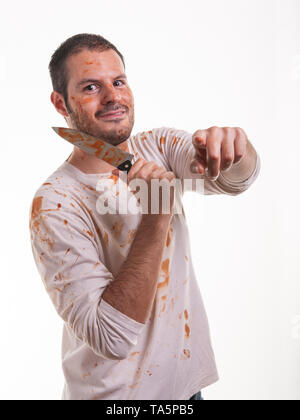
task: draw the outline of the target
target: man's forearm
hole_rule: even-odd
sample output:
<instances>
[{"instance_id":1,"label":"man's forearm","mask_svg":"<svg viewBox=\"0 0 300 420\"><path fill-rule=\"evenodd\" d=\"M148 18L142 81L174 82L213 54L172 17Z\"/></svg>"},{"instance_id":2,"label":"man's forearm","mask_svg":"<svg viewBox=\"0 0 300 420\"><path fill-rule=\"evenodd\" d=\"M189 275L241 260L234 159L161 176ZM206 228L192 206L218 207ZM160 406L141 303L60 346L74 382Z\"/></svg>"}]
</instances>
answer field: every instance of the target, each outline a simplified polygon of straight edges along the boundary
<instances>
[{"instance_id":1,"label":"man's forearm","mask_svg":"<svg viewBox=\"0 0 300 420\"><path fill-rule=\"evenodd\" d=\"M141 221L127 258L114 281L106 288L102 296L103 300L127 316L141 323L146 323L152 307L157 287L157 280L159 275L163 254L171 219L167 216L148 216Z\"/></svg>"}]
</instances>

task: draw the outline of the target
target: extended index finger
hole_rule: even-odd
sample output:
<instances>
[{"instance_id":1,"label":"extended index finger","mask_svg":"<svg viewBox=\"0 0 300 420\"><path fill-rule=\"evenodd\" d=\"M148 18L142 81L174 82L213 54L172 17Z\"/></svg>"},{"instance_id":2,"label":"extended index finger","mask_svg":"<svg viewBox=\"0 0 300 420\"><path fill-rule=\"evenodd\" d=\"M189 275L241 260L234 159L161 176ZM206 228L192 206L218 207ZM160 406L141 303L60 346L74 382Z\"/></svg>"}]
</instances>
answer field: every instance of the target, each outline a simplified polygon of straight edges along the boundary
<instances>
[{"instance_id":1,"label":"extended index finger","mask_svg":"<svg viewBox=\"0 0 300 420\"><path fill-rule=\"evenodd\" d=\"M207 137L207 131L205 130L197 130L194 134L192 139L193 143L193 145L199 150L203 150L205 147L206 149Z\"/></svg>"}]
</instances>

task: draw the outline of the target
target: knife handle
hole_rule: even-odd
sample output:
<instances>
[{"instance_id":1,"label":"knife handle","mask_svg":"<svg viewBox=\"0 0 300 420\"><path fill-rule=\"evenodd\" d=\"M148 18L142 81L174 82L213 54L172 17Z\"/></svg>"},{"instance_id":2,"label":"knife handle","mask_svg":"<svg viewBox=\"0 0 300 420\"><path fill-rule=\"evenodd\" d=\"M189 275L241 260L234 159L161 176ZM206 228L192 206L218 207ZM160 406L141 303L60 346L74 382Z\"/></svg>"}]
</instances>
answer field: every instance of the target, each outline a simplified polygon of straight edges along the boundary
<instances>
[{"instance_id":1,"label":"knife handle","mask_svg":"<svg viewBox=\"0 0 300 420\"><path fill-rule=\"evenodd\" d=\"M119 165L118 168L119 170L124 171L128 173L132 166L132 164L130 160L126 160L126 161Z\"/></svg>"}]
</instances>

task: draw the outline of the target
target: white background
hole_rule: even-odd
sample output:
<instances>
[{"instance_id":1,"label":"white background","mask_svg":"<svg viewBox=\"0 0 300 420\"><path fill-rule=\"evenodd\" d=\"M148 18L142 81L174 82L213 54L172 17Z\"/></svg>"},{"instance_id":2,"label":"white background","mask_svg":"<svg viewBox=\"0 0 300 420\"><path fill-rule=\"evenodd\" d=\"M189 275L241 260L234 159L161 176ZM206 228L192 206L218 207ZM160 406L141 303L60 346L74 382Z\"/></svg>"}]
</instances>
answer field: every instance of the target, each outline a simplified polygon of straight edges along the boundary
<instances>
[{"instance_id":1,"label":"white background","mask_svg":"<svg viewBox=\"0 0 300 420\"><path fill-rule=\"evenodd\" d=\"M237 197L220 196L202 197L192 192L183 198L190 231L194 264L210 322L211 332L221 381L203 390L205 399L271 399L300 399L299 175L300 11L300 0L176 0L52 1L44 2L27 0L2 3L0 27L1 35L0 64L1 96L1 287L0 316L1 322L0 399L61 399L63 377L60 358L62 323L55 311L39 276L32 256L28 223L30 203L37 188L71 153L70 146L57 137L49 127L66 124L50 103L51 85L47 67L52 53L67 37L84 32L100 34L116 45L125 58L127 76L135 97L135 124L133 133L165 125L192 132L212 125L243 127L261 157L262 168L258 180L248 191Z\"/></svg>"}]
</instances>

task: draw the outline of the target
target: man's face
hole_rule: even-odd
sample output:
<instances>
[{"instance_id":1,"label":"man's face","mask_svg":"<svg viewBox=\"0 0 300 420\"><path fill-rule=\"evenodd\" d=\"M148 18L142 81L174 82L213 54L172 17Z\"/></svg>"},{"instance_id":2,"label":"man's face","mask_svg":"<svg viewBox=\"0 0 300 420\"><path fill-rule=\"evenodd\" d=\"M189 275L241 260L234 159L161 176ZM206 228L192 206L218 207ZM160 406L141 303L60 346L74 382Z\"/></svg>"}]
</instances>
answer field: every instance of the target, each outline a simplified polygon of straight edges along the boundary
<instances>
[{"instance_id":1,"label":"man's face","mask_svg":"<svg viewBox=\"0 0 300 420\"><path fill-rule=\"evenodd\" d=\"M85 50L68 58L67 62L68 76L68 93L69 117L67 121L70 127L84 132L93 136L98 137L111 144L116 146L129 138L134 124L134 101L132 92L127 82L122 61L118 54L113 50L107 50L102 52ZM112 119L112 117L101 117L106 113L115 111L118 110L126 112L116 119Z\"/></svg>"}]
</instances>

